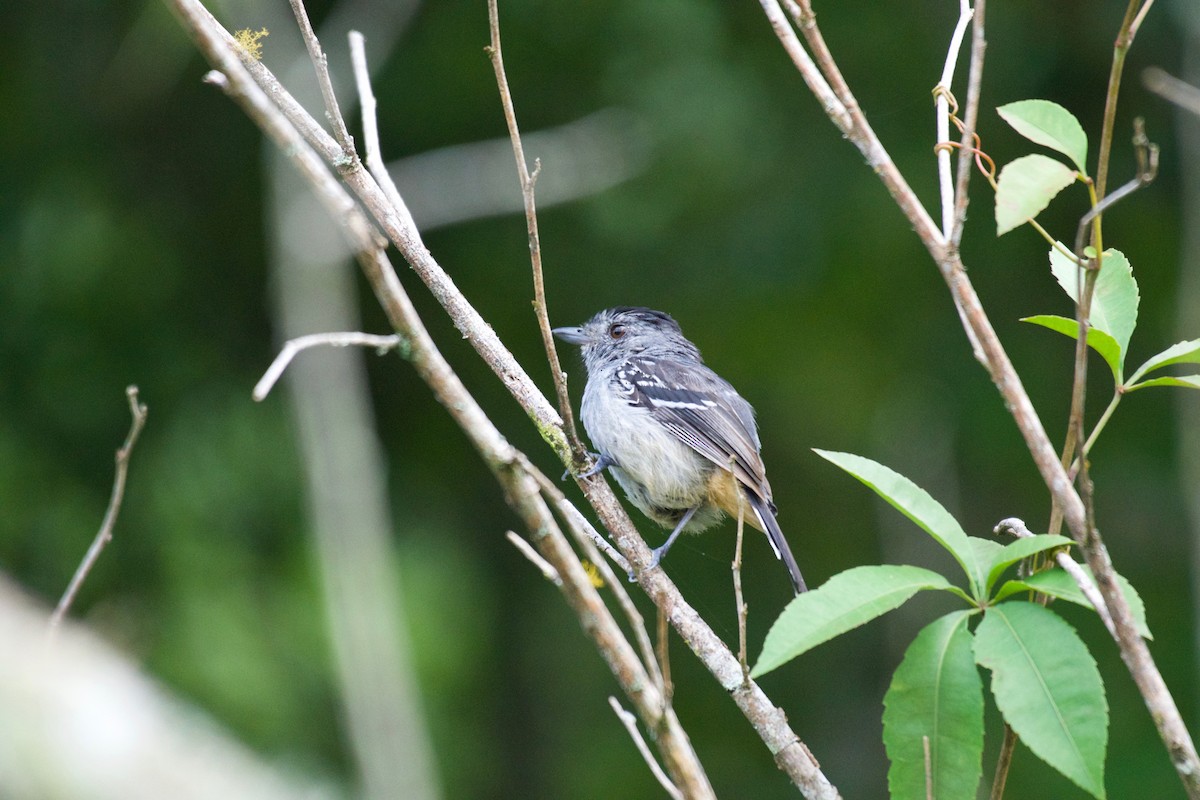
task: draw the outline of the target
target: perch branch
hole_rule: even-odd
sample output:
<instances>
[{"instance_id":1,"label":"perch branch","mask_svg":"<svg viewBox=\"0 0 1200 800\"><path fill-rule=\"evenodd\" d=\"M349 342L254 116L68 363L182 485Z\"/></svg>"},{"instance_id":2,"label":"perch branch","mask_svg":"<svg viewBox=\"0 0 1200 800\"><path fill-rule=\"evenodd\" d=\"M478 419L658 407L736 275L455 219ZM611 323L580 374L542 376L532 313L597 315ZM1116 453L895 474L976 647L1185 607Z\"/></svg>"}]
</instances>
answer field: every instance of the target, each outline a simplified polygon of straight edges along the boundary
<instances>
[{"instance_id":1,"label":"perch branch","mask_svg":"<svg viewBox=\"0 0 1200 800\"><path fill-rule=\"evenodd\" d=\"M415 227L393 208L374 179L356 164L346 164L338 144L296 102L264 65L243 55L226 31L197 0L168 0L203 53L227 76L234 69L247 71L258 94L275 102L265 111L248 114L265 132L273 129L280 118L294 125L305 142L289 142L282 151L308 161L292 148L307 144L329 163L337 166L340 175L443 307L448 316L519 403L563 463L570 465L572 457L560 416L424 246ZM639 583L688 646L731 697L787 775L809 800L831 800L840 796L806 746L787 723L786 716L753 681L744 683L738 661L716 634L686 601L661 569L649 567L650 552L602 475L576 481L633 568ZM386 307L390 306L389 286L375 287ZM250 90L243 81L228 90L236 97ZM387 283L400 288L393 272ZM333 200L335 208L342 208L341 200Z\"/></svg>"},{"instance_id":2,"label":"perch branch","mask_svg":"<svg viewBox=\"0 0 1200 800\"><path fill-rule=\"evenodd\" d=\"M235 51L222 44L218 38L203 36L202 20L184 0L175 5L212 63L225 74L228 93L295 164L312 186L328 211L338 219L391 324L411 345L409 357L418 373L469 438L506 491L507 498L534 535L541 554L562 577L561 589L604 656L617 679L648 725L659 733L657 743L674 782L684 788L688 797L705 798L714 796L698 760L673 711L659 693L582 568L540 495L536 482L520 466L520 456L492 424L433 344L386 256L373 226L290 123L282 116L239 61Z\"/></svg>"}]
</instances>

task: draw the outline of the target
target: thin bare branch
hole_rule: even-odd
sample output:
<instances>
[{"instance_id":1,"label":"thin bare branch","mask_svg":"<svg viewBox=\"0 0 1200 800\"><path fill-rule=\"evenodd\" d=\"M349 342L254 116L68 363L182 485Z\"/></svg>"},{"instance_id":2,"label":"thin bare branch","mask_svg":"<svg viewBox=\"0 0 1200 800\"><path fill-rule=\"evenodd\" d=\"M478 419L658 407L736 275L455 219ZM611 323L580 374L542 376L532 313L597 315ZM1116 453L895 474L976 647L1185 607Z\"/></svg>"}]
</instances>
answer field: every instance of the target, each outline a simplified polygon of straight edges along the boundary
<instances>
[{"instance_id":1,"label":"thin bare branch","mask_svg":"<svg viewBox=\"0 0 1200 800\"><path fill-rule=\"evenodd\" d=\"M977 120L981 91L982 61L986 44L983 38L984 13L985 5L983 0L977 0L976 7L971 9L967 0L961 0L959 18L952 36L940 84L935 88L937 136L936 149L942 198L943 235L953 250L957 250L962 234L968 200L967 194L974 156L978 149L974 129ZM973 34L965 116L967 121L959 123L962 131L957 164L957 177L951 187L949 127L951 113L957 114L957 108L952 111L949 107L951 84L966 25L973 20ZM972 348L973 356L982 364L986 364L986 357L961 304L955 300L955 307Z\"/></svg>"},{"instance_id":2,"label":"thin bare branch","mask_svg":"<svg viewBox=\"0 0 1200 800\"><path fill-rule=\"evenodd\" d=\"M736 611L738 623L738 657L745 679L749 679L750 671L747 656L747 640L748 608L743 596L741 575L744 525L744 496L739 492L738 513L736 532L735 556L731 566L733 578Z\"/></svg>"},{"instance_id":3,"label":"thin bare branch","mask_svg":"<svg viewBox=\"0 0 1200 800\"><path fill-rule=\"evenodd\" d=\"M684 796L663 771L661 767L654 758L637 727L637 718L629 712L623 709L615 697L609 696L609 703L615 713L628 732L636 747L658 782L673 800L683 800Z\"/></svg>"},{"instance_id":4,"label":"thin bare branch","mask_svg":"<svg viewBox=\"0 0 1200 800\"><path fill-rule=\"evenodd\" d=\"M377 105L371 82L365 51L365 39L359 31L349 31L348 38L351 60L360 102L367 167L396 211L415 232L416 227L406 204L394 182L383 158L379 137L376 111Z\"/></svg>"},{"instance_id":5,"label":"thin bare branch","mask_svg":"<svg viewBox=\"0 0 1200 800\"><path fill-rule=\"evenodd\" d=\"M555 568L548 562L523 538L511 530L506 532L506 537L516 548L524 556L539 569L547 580L556 586L561 586L562 580Z\"/></svg>"},{"instance_id":6,"label":"thin bare branch","mask_svg":"<svg viewBox=\"0 0 1200 800\"><path fill-rule=\"evenodd\" d=\"M673 695L673 686L671 678L670 645L670 631L668 614L660 607L657 616L657 632L656 643L657 659L663 679L664 694L669 700Z\"/></svg>"},{"instance_id":7,"label":"thin bare branch","mask_svg":"<svg viewBox=\"0 0 1200 800\"><path fill-rule=\"evenodd\" d=\"M942 143L949 143L950 129L950 108L952 81L965 33L974 13L968 0L960 0L960 13L949 44L941 78L934 90L937 144L937 164L941 202L943 236L949 240L953 232L956 215L955 185L951 171L950 148Z\"/></svg>"},{"instance_id":8,"label":"thin bare branch","mask_svg":"<svg viewBox=\"0 0 1200 800\"><path fill-rule=\"evenodd\" d=\"M762 7L776 35L812 93L821 104L826 114L844 133L848 133L852 125L852 121L846 108L827 81L799 40L791 24L778 3L773 0L763 0ZM798 18L802 12L793 0L783 0L792 18Z\"/></svg>"},{"instance_id":9,"label":"thin bare branch","mask_svg":"<svg viewBox=\"0 0 1200 800\"><path fill-rule=\"evenodd\" d=\"M1076 583L1084 595L1093 606L1107 629L1116 638L1116 633L1114 623L1102 596L1096 585L1080 564L1070 557L1069 553L1060 550L1055 555L1056 562ZM1035 535L1030 531L1022 520L1015 518L1005 518L994 527L994 532L998 535L1008 534L1018 538L1031 538Z\"/></svg>"},{"instance_id":10,"label":"thin bare branch","mask_svg":"<svg viewBox=\"0 0 1200 800\"><path fill-rule=\"evenodd\" d=\"M949 239L952 248L956 249L960 246L969 202L968 188L973 171L972 166L976 144L976 128L981 96L984 59L986 48L985 23L986 17L986 0L975 0L972 21L972 44L965 106L958 158L955 191L955 216ZM973 341L973 346L978 353L978 343ZM965 330L970 330L969 326L964 326Z\"/></svg>"},{"instance_id":11,"label":"thin bare branch","mask_svg":"<svg viewBox=\"0 0 1200 800\"><path fill-rule=\"evenodd\" d=\"M1139 30L1142 23L1154 4L1154 0L1144 0L1144 3L1137 13L1130 26L1129 36L1131 43Z\"/></svg>"},{"instance_id":12,"label":"thin bare branch","mask_svg":"<svg viewBox=\"0 0 1200 800\"><path fill-rule=\"evenodd\" d=\"M587 460L587 454L578 437L567 387L566 373L562 369L548 317L536 207L535 185L542 166L537 160L531 173L526 158L503 61L497 0L488 0L490 45L487 49L495 74L499 93L514 153L524 201L534 289L534 309L551 373L565 432L570 443L576 467L581 468Z\"/></svg>"},{"instance_id":13,"label":"thin bare branch","mask_svg":"<svg viewBox=\"0 0 1200 800\"><path fill-rule=\"evenodd\" d=\"M333 129L335 137L348 158L357 158L353 139L349 133L339 107L328 69L327 58L310 23L303 0L289 0L314 69L325 107L325 115Z\"/></svg>"},{"instance_id":14,"label":"thin bare branch","mask_svg":"<svg viewBox=\"0 0 1200 800\"><path fill-rule=\"evenodd\" d=\"M252 396L255 401L260 402L265 399L296 355L308 348L320 346L342 347L351 346L374 347L380 355L402 346L404 340L398 335L378 335L359 332L331 332L307 335L287 341L253 390Z\"/></svg>"},{"instance_id":15,"label":"thin bare branch","mask_svg":"<svg viewBox=\"0 0 1200 800\"><path fill-rule=\"evenodd\" d=\"M132 385L125 389L131 415L131 425L122 446L116 451L115 460L116 469L108 506L99 529L84 558L78 567L49 620L50 635L53 637L69 610L81 586L112 537L114 528L123 501L130 455L145 424L149 408L139 401L139 391L137 386Z\"/></svg>"}]
</instances>

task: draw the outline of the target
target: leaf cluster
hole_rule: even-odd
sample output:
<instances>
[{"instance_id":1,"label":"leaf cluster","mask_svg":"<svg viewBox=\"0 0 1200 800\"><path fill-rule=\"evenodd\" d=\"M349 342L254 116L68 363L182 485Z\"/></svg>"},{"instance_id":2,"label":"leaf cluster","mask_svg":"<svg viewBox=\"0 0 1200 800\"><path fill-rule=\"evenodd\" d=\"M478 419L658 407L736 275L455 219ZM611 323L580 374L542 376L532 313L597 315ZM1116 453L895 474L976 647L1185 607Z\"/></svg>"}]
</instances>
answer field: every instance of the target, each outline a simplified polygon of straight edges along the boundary
<instances>
[{"instance_id":1,"label":"leaf cluster","mask_svg":"<svg viewBox=\"0 0 1200 800\"><path fill-rule=\"evenodd\" d=\"M763 675L818 645L897 608L920 591L947 591L967 605L927 624L909 646L884 698L884 741L890 761L889 786L893 798L926 798L926 761L934 797L972 797L982 775L984 693L979 666L991 672L991 695L1004 718L1035 754L1096 798L1104 798L1104 767L1108 727L1107 701L1096 663L1074 629L1058 615L1032 598L1051 597L1094 608L1073 580L1060 567L1000 582L1006 571L1032 555L1071 547L1071 539L1042 533L1005 544L969 535L945 508L911 480L870 459L848 453L817 451L820 455L857 478L920 527L951 554L962 569L966 584L958 586L932 570L908 565L859 566L836 575L820 587L794 599L772 626L751 676ZM1150 637L1143 605L1132 586L1121 580L1143 636Z\"/></svg>"}]
</instances>

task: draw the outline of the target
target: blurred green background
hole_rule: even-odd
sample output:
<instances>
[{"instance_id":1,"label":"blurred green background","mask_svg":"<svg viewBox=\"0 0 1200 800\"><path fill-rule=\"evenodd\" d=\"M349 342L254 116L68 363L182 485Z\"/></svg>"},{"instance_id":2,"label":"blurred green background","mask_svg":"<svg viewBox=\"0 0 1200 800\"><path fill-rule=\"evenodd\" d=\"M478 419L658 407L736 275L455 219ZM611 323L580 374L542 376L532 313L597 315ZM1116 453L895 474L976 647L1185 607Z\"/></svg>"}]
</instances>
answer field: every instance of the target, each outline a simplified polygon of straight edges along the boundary
<instances>
[{"instance_id":1,"label":"blurred green background","mask_svg":"<svg viewBox=\"0 0 1200 800\"><path fill-rule=\"evenodd\" d=\"M150 410L115 539L86 584L74 611L182 696L207 710L255 749L305 774L353 786L354 772L342 725L290 407L283 391L256 405L249 392L275 353L262 137L225 96L199 80L207 68L162 3L3 3L0 102L0 568L49 604L61 593L101 520L112 479L112 454L129 425L123 387L135 382ZM508 73L523 131L553 130L605 109L623 114L606 144L624 157L592 160L577 181L620 182L543 209L540 218L551 321L574 325L609 304L643 304L672 312L712 364L756 406L782 523L811 586L856 564L902 561L951 570L918 530L811 452L816 447L863 453L913 477L979 536L1014 514L1043 530L1048 497L996 392L972 356L939 275L878 181L820 113L754 2L501 2ZM604 700L617 686L557 594L502 536L520 525L470 447L403 360L367 358L394 516L394 542L415 666L445 798L657 797L660 792ZM1157 660L1187 719L1197 718L1188 503L1198 490L1184 470L1180 414L1200 399L1154 390L1129 397L1092 454L1099 520L1116 564L1146 598ZM1140 114L1163 151L1160 179L1105 219L1106 242L1128 254L1143 294L1131 364L1199 331L1179 329L1185 162L1173 109L1141 88L1137 74L1149 65L1180 74L1191 2L1155 6L1130 54L1113 158L1113 186L1132 174L1131 119ZM486 46L486 4L480 0L373 9L406 20L375 81L384 151L397 160L506 135ZM881 697L908 640L949 603L934 597L806 655L761 682L847 798L886 796ZM845 1L817 5L825 35L876 130L928 208L936 208L931 89L940 72L958 3ZM986 150L1001 164L1032 149L994 114L995 105L1035 96L1061 102L1078 116L1096 144L1113 41L1124 3L1026 1L992 6L981 127ZM1017 321L1022 315L1071 312L1048 272L1044 243L1027 229L996 239L987 185L977 178L963 251L973 280L1055 443L1064 433L1072 354L1069 340ZM427 246L541 385L550 390L533 316L524 219L507 212L428 229ZM675 704L720 797L796 797L742 717L684 647L674 646ZM1094 649L1113 709L1107 786L1112 797L1181 797L1179 784L1131 681L1099 623L1077 609L1061 609ZM524 416L446 321L413 274L400 273L446 354L507 436L552 475L561 470ZM728 642L735 642L729 529L683 540L665 564L683 592ZM786 574L757 536L748 540L745 566L752 655L790 595ZM299 41L279 0L213 6L228 29L270 27L263 63ZM1009 798L1073 798L1085 795L1021 748L1009 782ZM1042 221L1068 240L1086 200L1079 188L1056 201ZM423 188L451 206L476 194L471 184L438 185ZM1095 420L1112 386L1096 360L1089 406ZM383 317L359 279L363 326L384 332ZM1001 725L990 709L985 777L989 782ZM583 370L564 352L576 397ZM315 22L327 21L332 3L311 3ZM507 203L520 201L510 161ZM544 156L544 181L564 169ZM652 543L663 534L635 516Z\"/></svg>"}]
</instances>

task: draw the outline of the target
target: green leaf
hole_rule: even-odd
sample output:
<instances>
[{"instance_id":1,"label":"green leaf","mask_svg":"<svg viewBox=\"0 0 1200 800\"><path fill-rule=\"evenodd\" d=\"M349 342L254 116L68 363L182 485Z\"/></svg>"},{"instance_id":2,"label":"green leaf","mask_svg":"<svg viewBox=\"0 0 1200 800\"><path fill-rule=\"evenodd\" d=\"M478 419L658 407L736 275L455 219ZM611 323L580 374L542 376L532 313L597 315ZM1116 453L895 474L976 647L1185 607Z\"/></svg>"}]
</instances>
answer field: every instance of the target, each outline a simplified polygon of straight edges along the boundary
<instances>
[{"instance_id":1,"label":"green leaf","mask_svg":"<svg viewBox=\"0 0 1200 800\"><path fill-rule=\"evenodd\" d=\"M1052 568L1035 574L1026 579L1007 581L997 594L995 600L1000 600L1012 594L1023 591L1036 591L1093 610L1094 606L1081 591L1073 578L1061 568ZM1139 634L1150 641L1153 637L1147 623L1144 603L1137 592L1124 576L1117 574L1117 581L1124 597L1129 605ZM1090 578L1092 573L1086 565L1080 565Z\"/></svg>"},{"instance_id":2,"label":"green leaf","mask_svg":"<svg viewBox=\"0 0 1200 800\"><path fill-rule=\"evenodd\" d=\"M927 797L923 737L928 737L933 798L973 798L981 777L984 734L982 681L972 653L972 636L966 624L972 611L955 611L927 625L910 644L884 698L883 737L889 760L888 784L891 800L923 800Z\"/></svg>"},{"instance_id":3,"label":"green leaf","mask_svg":"<svg viewBox=\"0 0 1200 800\"><path fill-rule=\"evenodd\" d=\"M1111 335L1093 326L1088 326L1088 343L1108 364L1116 382L1121 383L1122 355L1120 346ZM1043 326L1077 340L1078 334L1078 324L1077 320L1054 315L1037 315L1020 320Z\"/></svg>"},{"instance_id":4,"label":"green leaf","mask_svg":"<svg viewBox=\"0 0 1200 800\"><path fill-rule=\"evenodd\" d=\"M1032 537L1019 539L1003 547L990 564L986 588L989 592L997 579L1008 567L1034 554L1058 547L1068 547L1075 543L1072 539L1058 535L1040 534Z\"/></svg>"},{"instance_id":5,"label":"green leaf","mask_svg":"<svg viewBox=\"0 0 1200 800\"><path fill-rule=\"evenodd\" d=\"M1132 385L1143 375L1165 366L1178 363L1200 363L1200 339L1179 342L1147 360L1134 374L1130 381Z\"/></svg>"},{"instance_id":6,"label":"green leaf","mask_svg":"<svg viewBox=\"0 0 1200 800\"><path fill-rule=\"evenodd\" d=\"M986 597L986 591L989 591L991 578L987 577L988 568L1002 553L1004 546L994 540L977 537L969 536L968 539L974 550L977 561L985 568L985 593L981 596Z\"/></svg>"},{"instance_id":7,"label":"green leaf","mask_svg":"<svg viewBox=\"0 0 1200 800\"><path fill-rule=\"evenodd\" d=\"M909 480L890 469L870 459L851 454L815 449L816 453L840 467L863 482L928 533L952 554L962 567L969 580L973 596L982 600L985 574L984 565L971 541L954 517L925 491Z\"/></svg>"},{"instance_id":8,"label":"green leaf","mask_svg":"<svg viewBox=\"0 0 1200 800\"><path fill-rule=\"evenodd\" d=\"M1007 104L996 109L998 114L1020 134L1033 142L1053 149L1067 156L1075 165L1080 173L1087 175L1086 165L1088 142L1086 134L1077 119L1063 107L1051 101L1032 99Z\"/></svg>"},{"instance_id":9,"label":"green leaf","mask_svg":"<svg viewBox=\"0 0 1200 800\"><path fill-rule=\"evenodd\" d=\"M795 597L775 621L765 639L762 652L751 674L757 678L818 645L867 622L901 605L918 591L931 589L952 590L956 589L938 573L912 566L879 565L856 567L833 576L820 587Z\"/></svg>"},{"instance_id":10,"label":"green leaf","mask_svg":"<svg viewBox=\"0 0 1200 800\"><path fill-rule=\"evenodd\" d=\"M1118 362L1121 374L1130 339L1136 326L1140 300L1138 287L1127 259L1120 251L1109 249L1104 252L1100 273L1096 282L1090 317L1090 325L1107 333L1118 343L1120 351ZM1072 300L1078 301L1078 265L1056 248L1051 248L1049 256L1052 273Z\"/></svg>"},{"instance_id":11,"label":"green leaf","mask_svg":"<svg viewBox=\"0 0 1200 800\"><path fill-rule=\"evenodd\" d=\"M1002 169L998 178L995 203L995 213L998 237L1032 219L1045 209L1053 198L1076 180L1077 172L1056 160L1045 156L1033 154L1021 157L1011 162Z\"/></svg>"},{"instance_id":12,"label":"green leaf","mask_svg":"<svg viewBox=\"0 0 1200 800\"><path fill-rule=\"evenodd\" d=\"M1104 689L1094 660L1072 627L1052 612L1034 603L1016 601L989 608L976 632L974 649L977 662L992 671L992 693L1005 719L1032 752L1099 800L1105 798L1104 767L1108 728L1108 715Z\"/></svg>"},{"instance_id":13,"label":"green leaf","mask_svg":"<svg viewBox=\"0 0 1200 800\"><path fill-rule=\"evenodd\" d=\"M1127 387L1127 391L1131 391L1143 388L1159 386L1172 386L1186 388L1200 389L1200 375L1191 375L1189 376L1175 376L1163 377L1147 380Z\"/></svg>"}]
</instances>

